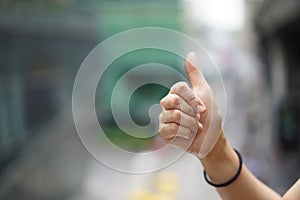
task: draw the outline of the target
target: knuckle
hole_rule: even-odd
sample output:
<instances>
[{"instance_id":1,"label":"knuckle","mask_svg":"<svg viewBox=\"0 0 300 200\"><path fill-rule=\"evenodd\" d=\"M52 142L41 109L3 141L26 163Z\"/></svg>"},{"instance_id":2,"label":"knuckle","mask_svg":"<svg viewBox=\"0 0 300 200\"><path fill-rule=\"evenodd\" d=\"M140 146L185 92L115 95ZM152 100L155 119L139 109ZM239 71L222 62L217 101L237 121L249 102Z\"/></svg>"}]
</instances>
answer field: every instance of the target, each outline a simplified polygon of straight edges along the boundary
<instances>
[{"instance_id":1,"label":"knuckle","mask_svg":"<svg viewBox=\"0 0 300 200\"><path fill-rule=\"evenodd\" d=\"M170 94L170 97L168 99L167 104L170 106L174 107L178 105L179 101L179 100L178 96L174 94Z\"/></svg>"},{"instance_id":2,"label":"knuckle","mask_svg":"<svg viewBox=\"0 0 300 200\"><path fill-rule=\"evenodd\" d=\"M165 103L168 101L171 95L172 94L169 94L165 96L161 101L163 101Z\"/></svg>"},{"instance_id":3,"label":"knuckle","mask_svg":"<svg viewBox=\"0 0 300 200\"><path fill-rule=\"evenodd\" d=\"M179 99L177 95L173 95L171 101L171 105L176 106L178 105L179 101Z\"/></svg>"},{"instance_id":4,"label":"knuckle","mask_svg":"<svg viewBox=\"0 0 300 200\"><path fill-rule=\"evenodd\" d=\"M178 131L178 125L174 123L170 124L169 123L169 128L171 133L174 133Z\"/></svg>"},{"instance_id":5,"label":"knuckle","mask_svg":"<svg viewBox=\"0 0 300 200\"><path fill-rule=\"evenodd\" d=\"M179 82L178 84L178 88L180 91L185 90L188 86L186 82Z\"/></svg>"},{"instance_id":6,"label":"knuckle","mask_svg":"<svg viewBox=\"0 0 300 200\"><path fill-rule=\"evenodd\" d=\"M169 123L171 124L162 124L159 128L159 134L162 138L167 139L173 137L176 133L178 129L177 124Z\"/></svg>"},{"instance_id":7,"label":"knuckle","mask_svg":"<svg viewBox=\"0 0 300 200\"><path fill-rule=\"evenodd\" d=\"M173 110L172 112L174 112L172 114L175 120L176 121L180 121L181 117L181 111L177 110Z\"/></svg>"},{"instance_id":8,"label":"knuckle","mask_svg":"<svg viewBox=\"0 0 300 200\"><path fill-rule=\"evenodd\" d=\"M173 84L172 91L177 92L181 92L181 91L186 89L188 87L187 83L182 81L183 82L179 82L174 85Z\"/></svg>"},{"instance_id":9,"label":"knuckle","mask_svg":"<svg viewBox=\"0 0 300 200\"><path fill-rule=\"evenodd\" d=\"M162 138L163 137L165 136L167 132L166 133L167 129L167 128L165 124L161 124L159 127L159 134Z\"/></svg>"}]
</instances>

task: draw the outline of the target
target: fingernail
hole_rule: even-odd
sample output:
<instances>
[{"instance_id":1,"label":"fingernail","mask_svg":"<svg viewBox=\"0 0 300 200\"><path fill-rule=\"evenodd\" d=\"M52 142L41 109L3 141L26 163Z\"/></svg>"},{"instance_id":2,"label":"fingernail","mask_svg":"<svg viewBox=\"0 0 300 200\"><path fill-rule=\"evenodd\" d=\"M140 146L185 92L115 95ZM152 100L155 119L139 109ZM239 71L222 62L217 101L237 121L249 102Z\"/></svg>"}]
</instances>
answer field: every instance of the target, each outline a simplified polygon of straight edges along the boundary
<instances>
[{"instance_id":1,"label":"fingernail","mask_svg":"<svg viewBox=\"0 0 300 200\"><path fill-rule=\"evenodd\" d=\"M200 118L200 114L198 112L197 117L198 121Z\"/></svg>"},{"instance_id":2,"label":"fingernail","mask_svg":"<svg viewBox=\"0 0 300 200\"><path fill-rule=\"evenodd\" d=\"M203 126L199 121L198 123L199 129L201 129L202 131Z\"/></svg>"},{"instance_id":3,"label":"fingernail","mask_svg":"<svg viewBox=\"0 0 300 200\"><path fill-rule=\"evenodd\" d=\"M194 66L197 66L197 58L195 52L190 52L188 55L188 59L190 63Z\"/></svg>"},{"instance_id":4,"label":"fingernail","mask_svg":"<svg viewBox=\"0 0 300 200\"><path fill-rule=\"evenodd\" d=\"M197 108L199 112L203 112L205 109L206 108L202 105L198 105Z\"/></svg>"}]
</instances>

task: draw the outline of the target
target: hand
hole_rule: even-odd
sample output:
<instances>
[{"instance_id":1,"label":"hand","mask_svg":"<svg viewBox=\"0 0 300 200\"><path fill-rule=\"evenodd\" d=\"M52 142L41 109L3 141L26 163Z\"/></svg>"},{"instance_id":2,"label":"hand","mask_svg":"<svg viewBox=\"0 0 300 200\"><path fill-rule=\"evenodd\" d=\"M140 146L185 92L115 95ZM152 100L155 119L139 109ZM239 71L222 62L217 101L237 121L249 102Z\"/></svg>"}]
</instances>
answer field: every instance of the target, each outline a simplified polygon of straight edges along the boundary
<instances>
[{"instance_id":1,"label":"hand","mask_svg":"<svg viewBox=\"0 0 300 200\"><path fill-rule=\"evenodd\" d=\"M163 110L159 118L159 134L165 141L169 142L194 154L201 158L205 157L209 153L216 143L222 130L222 118L211 88L206 81L202 73L197 68L199 65L196 59L195 53L192 52L187 55L185 66L188 77L192 86L192 90L186 83L182 82L177 83L170 88L170 93L164 98L161 101L161 105Z\"/></svg>"}]
</instances>

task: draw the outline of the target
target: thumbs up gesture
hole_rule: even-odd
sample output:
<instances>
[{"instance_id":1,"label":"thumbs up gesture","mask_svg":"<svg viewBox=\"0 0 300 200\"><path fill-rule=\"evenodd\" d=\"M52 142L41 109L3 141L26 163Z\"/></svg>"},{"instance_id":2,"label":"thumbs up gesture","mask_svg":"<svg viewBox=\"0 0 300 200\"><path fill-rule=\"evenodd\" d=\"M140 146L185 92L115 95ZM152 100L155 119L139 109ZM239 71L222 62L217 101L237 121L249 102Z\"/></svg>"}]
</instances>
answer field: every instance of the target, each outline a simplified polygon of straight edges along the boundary
<instances>
[{"instance_id":1,"label":"thumbs up gesture","mask_svg":"<svg viewBox=\"0 0 300 200\"><path fill-rule=\"evenodd\" d=\"M163 109L163 110L159 117L159 134L165 141L181 148L202 158L206 156L212 149L216 143L222 131L222 118L212 91L205 78L199 69L199 64L197 61L195 53L192 52L187 55L185 66L188 77L192 87L191 89L186 82L178 82L172 86L168 95L162 99L160 103Z\"/></svg>"}]
</instances>

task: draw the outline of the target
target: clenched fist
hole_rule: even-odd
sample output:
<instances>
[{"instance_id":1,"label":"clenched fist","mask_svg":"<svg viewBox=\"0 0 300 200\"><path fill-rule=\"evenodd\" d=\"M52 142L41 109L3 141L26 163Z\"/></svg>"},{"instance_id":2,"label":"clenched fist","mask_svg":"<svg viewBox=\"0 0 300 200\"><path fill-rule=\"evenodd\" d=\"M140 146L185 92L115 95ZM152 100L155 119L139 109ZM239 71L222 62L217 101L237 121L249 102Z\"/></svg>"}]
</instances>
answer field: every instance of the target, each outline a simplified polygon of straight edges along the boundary
<instances>
[{"instance_id":1,"label":"clenched fist","mask_svg":"<svg viewBox=\"0 0 300 200\"><path fill-rule=\"evenodd\" d=\"M222 118L211 88L206 81L202 73L198 70L199 68L195 53L192 52L187 55L185 66L188 77L193 88L190 88L187 83L183 82L176 83L172 86L168 95L162 99L160 103L163 109L163 110L159 117L159 135L167 142L177 146L202 158L206 156L217 142L219 136L222 131Z\"/></svg>"}]
</instances>

